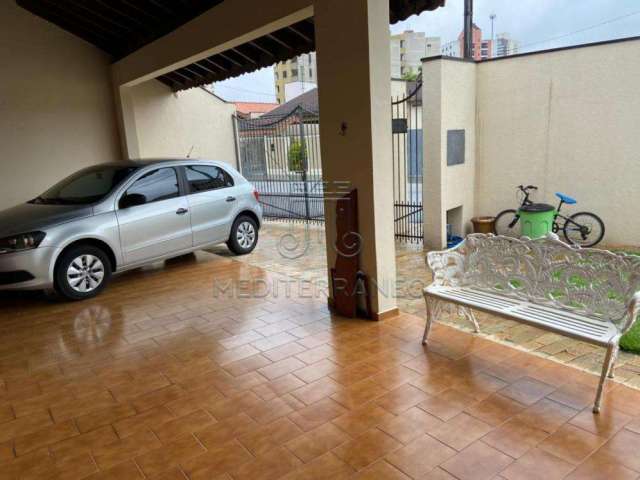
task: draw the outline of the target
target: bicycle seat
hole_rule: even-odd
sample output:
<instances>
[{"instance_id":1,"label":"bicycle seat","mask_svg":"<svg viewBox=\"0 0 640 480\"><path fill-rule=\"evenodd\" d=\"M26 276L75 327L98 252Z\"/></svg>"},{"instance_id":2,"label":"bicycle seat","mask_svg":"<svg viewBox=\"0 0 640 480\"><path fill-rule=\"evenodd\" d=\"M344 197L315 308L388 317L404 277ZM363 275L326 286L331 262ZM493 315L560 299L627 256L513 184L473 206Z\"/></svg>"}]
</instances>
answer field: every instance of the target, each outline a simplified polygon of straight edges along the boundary
<instances>
[{"instance_id":1,"label":"bicycle seat","mask_svg":"<svg viewBox=\"0 0 640 480\"><path fill-rule=\"evenodd\" d=\"M570 205L574 204L578 203L576 202L578 201L573 198L564 194L558 192L557 191L555 195L563 202Z\"/></svg>"}]
</instances>

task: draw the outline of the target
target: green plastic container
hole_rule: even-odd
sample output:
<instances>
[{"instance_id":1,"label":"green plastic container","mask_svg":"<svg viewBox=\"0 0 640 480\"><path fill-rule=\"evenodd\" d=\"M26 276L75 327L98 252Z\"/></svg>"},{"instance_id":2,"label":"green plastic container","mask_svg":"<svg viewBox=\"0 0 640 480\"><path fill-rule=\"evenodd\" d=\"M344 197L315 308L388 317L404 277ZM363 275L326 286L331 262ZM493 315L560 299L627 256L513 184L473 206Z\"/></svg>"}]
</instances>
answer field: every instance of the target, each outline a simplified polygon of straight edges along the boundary
<instances>
[{"instance_id":1,"label":"green plastic container","mask_svg":"<svg viewBox=\"0 0 640 480\"><path fill-rule=\"evenodd\" d=\"M522 207L519 211L521 235L533 239L543 237L552 231L553 223L555 215L555 209L552 205L544 204L533 204Z\"/></svg>"}]
</instances>

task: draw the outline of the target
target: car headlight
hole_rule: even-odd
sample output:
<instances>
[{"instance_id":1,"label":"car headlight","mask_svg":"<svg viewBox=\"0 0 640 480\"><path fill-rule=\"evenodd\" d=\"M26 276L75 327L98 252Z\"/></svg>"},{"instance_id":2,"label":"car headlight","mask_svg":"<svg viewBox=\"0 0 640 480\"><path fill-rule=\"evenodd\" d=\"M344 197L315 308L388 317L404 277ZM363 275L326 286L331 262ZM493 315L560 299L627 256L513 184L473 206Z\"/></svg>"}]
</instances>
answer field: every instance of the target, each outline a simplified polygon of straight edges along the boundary
<instances>
[{"instance_id":1,"label":"car headlight","mask_svg":"<svg viewBox=\"0 0 640 480\"><path fill-rule=\"evenodd\" d=\"M37 248L44 239L46 235L44 232L37 231L28 233L16 235L0 239L0 254L5 254Z\"/></svg>"}]
</instances>

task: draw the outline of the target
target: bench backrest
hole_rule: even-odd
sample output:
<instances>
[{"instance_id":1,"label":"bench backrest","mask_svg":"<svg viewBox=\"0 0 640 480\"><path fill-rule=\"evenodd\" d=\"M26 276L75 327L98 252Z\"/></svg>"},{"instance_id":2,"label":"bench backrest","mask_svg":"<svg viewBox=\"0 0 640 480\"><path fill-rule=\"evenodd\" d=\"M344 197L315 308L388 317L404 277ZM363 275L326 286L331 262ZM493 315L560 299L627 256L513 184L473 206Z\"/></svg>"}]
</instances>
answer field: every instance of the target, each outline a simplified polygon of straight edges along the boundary
<instances>
[{"instance_id":1,"label":"bench backrest","mask_svg":"<svg viewBox=\"0 0 640 480\"><path fill-rule=\"evenodd\" d=\"M456 248L442 252L429 252L428 262L433 271L436 284L455 286L472 286L477 289L539 304L571 311L604 321L613 322L623 331L629 328L635 319L637 312L640 287L640 257L595 249L584 249L565 244L552 234L545 238L533 240L481 234L471 234Z\"/></svg>"}]
</instances>

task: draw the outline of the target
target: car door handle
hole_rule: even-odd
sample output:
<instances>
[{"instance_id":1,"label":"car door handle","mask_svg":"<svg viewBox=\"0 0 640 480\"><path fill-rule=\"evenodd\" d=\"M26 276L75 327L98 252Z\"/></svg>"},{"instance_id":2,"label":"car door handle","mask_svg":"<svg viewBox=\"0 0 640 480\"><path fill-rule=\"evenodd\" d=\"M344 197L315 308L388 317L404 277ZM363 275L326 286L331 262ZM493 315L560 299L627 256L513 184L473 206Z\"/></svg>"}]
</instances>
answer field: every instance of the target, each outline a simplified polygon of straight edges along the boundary
<instances>
[{"instance_id":1,"label":"car door handle","mask_svg":"<svg viewBox=\"0 0 640 480\"><path fill-rule=\"evenodd\" d=\"M188 213L188 209L184 208L181 208L176 211L177 216L178 215L183 215L187 213Z\"/></svg>"},{"instance_id":2,"label":"car door handle","mask_svg":"<svg viewBox=\"0 0 640 480\"><path fill-rule=\"evenodd\" d=\"M232 196L228 196L226 199L227 202L232 202L236 200L236 198Z\"/></svg>"}]
</instances>

